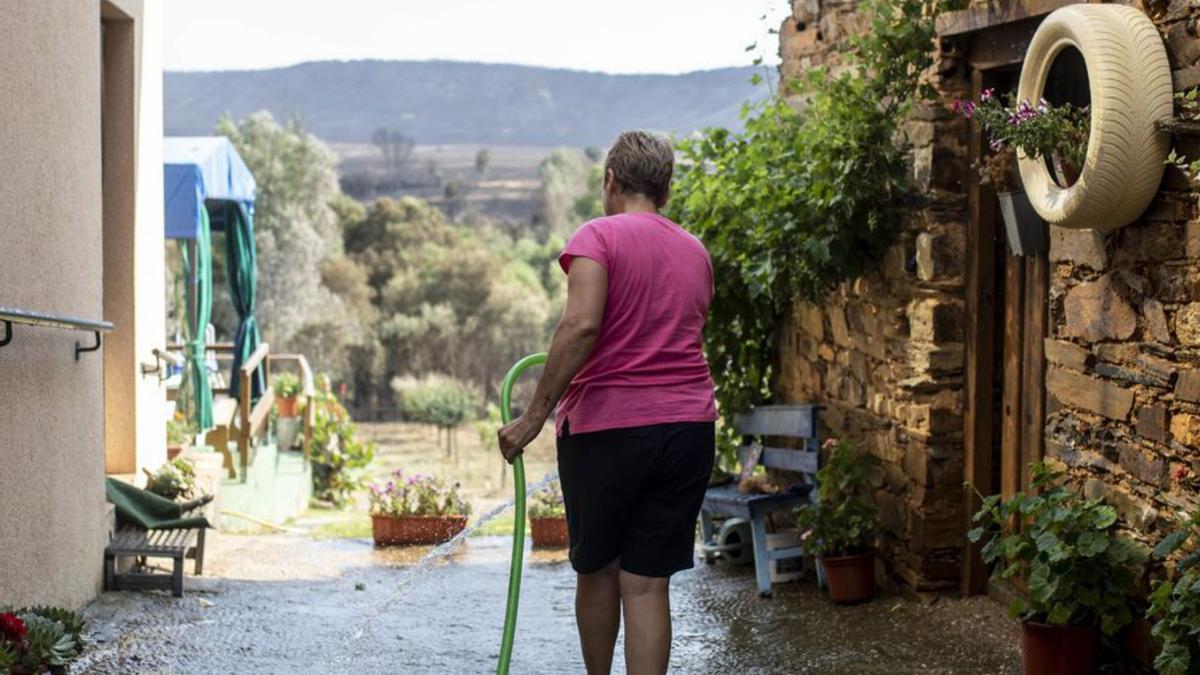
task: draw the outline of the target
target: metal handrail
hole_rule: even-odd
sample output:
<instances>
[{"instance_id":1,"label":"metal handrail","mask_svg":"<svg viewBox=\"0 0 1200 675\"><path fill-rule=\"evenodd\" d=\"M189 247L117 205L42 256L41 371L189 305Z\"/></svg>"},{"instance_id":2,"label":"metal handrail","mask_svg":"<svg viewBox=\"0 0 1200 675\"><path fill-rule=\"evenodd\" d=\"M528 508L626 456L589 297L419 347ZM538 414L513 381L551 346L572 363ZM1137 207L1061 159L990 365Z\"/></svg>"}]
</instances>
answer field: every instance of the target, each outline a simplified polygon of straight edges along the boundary
<instances>
[{"instance_id":1,"label":"metal handrail","mask_svg":"<svg viewBox=\"0 0 1200 675\"><path fill-rule=\"evenodd\" d=\"M62 315L55 315L21 309L0 306L0 322L4 328L4 336L0 340L0 347L8 345L13 339L13 324L29 325L30 326L92 332L94 336L94 344L89 347L81 346L79 342L75 342L75 358L78 362L80 354L99 350L101 345L101 334L111 332L116 328L111 322L100 320L92 320Z\"/></svg>"}]
</instances>

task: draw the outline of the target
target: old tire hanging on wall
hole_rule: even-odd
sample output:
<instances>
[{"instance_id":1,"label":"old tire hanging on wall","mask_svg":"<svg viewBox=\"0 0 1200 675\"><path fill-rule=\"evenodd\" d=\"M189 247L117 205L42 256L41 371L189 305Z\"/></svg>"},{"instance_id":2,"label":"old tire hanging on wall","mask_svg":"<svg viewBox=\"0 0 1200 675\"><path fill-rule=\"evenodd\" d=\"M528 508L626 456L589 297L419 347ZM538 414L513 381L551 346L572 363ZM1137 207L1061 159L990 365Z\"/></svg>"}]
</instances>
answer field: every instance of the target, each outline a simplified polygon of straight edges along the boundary
<instances>
[{"instance_id":1,"label":"old tire hanging on wall","mask_svg":"<svg viewBox=\"0 0 1200 675\"><path fill-rule=\"evenodd\" d=\"M1107 232L1135 221L1155 196L1163 174L1170 136L1158 130L1155 123L1173 115L1173 91L1169 63L1160 35L1146 14L1130 7L1118 5L1080 4L1057 9L1042 22L1028 47L1018 87L1018 99L1036 103L1042 96L1052 64L1064 48L1075 47L1083 55L1089 79L1091 114L1089 146L1079 179L1069 188L1061 188L1051 176L1045 161L1022 158L1019 163L1021 177L1034 209L1050 224L1068 228L1092 228Z\"/></svg>"}]
</instances>

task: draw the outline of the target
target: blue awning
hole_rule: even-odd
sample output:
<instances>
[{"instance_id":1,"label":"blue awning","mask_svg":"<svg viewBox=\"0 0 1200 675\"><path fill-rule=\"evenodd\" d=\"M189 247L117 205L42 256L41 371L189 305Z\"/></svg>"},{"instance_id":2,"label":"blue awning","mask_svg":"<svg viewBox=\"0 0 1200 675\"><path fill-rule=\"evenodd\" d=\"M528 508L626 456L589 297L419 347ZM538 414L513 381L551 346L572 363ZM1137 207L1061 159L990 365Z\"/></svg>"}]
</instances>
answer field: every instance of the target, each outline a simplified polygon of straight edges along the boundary
<instances>
[{"instance_id":1,"label":"blue awning","mask_svg":"<svg viewBox=\"0 0 1200 675\"><path fill-rule=\"evenodd\" d=\"M244 205L248 213L252 213L256 192L255 179L228 139L224 137L166 137L164 141L164 184L166 237L170 239L195 239L201 225L201 209L208 200L231 201ZM225 224L214 218L212 225L213 230L222 230Z\"/></svg>"}]
</instances>

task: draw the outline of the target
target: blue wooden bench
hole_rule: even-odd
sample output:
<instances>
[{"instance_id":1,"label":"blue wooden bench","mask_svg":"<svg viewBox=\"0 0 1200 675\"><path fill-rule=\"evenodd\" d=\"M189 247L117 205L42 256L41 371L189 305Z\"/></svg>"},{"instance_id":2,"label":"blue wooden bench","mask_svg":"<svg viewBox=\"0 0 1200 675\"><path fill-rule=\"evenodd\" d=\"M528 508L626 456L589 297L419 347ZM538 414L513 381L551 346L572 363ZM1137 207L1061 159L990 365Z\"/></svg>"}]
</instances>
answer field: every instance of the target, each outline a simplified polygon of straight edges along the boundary
<instances>
[{"instance_id":1,"label":"blue wooden bench","mask_svg":"<svg viewBox=\"0 0 1200 675\"><path fill-rule=\"evenodd\" d=\"M763 597L771 596L770 561L802 557L799 547L768 549L765 518L772 513L789 513L800 505L816 502L815 475L820 466L817 411L819 407L808 405L772 405L759 407L735 417L734 427L743 437L745 444L738 449L739 462L743 464L753 459L753 445L768 437L799 439L803 441L803 449L764 446L757 462L765 467L799 474L798 481L775 495L745 494L738 492L736 483L711 487L707 491L701 513L701 529L707 562L712 562L717 546L717 533L713 520L714 516L745 519L750 522L758 593Z\"/></svg>"}]
</instances>

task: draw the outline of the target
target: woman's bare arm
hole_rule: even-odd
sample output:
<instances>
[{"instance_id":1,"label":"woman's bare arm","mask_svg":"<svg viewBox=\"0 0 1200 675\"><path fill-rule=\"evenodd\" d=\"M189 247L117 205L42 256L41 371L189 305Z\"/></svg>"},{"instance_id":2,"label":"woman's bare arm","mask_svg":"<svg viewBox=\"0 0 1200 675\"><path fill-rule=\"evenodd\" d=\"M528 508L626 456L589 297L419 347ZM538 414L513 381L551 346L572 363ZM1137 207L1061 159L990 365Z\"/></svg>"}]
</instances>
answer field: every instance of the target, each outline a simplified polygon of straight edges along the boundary
<instances>
[{"instance_id":1,"label":"woman's bare arm","mask_svg":"<svg viewBox=\"0 0 1200 675\"><path fill-rule=\"evenodd\" d=\"M510 463L538 435L574 376L582 367L591 353L598 336L607 298L607 271L597 262L585 257L576 257L571 262L568 277L568 293L566 307L553 336L546 365L538 382L533 401L522 416L500 429L498 434L501 453Z\"/></svg>"}]
</instances>

